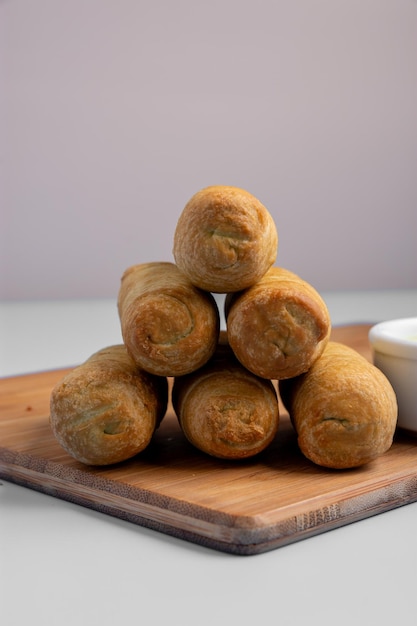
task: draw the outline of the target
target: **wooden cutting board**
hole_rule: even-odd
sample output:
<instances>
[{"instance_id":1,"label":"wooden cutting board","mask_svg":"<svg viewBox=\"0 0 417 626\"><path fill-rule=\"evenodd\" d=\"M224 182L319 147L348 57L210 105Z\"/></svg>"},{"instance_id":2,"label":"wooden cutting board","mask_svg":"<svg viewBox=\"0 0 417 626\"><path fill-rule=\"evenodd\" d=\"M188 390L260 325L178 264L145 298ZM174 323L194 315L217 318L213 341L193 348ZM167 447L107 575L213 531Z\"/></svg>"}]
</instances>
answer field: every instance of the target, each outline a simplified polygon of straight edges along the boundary
<instances>
[{"instance_id":1,"label":"wooden cutting board","mask_svg":"<svg viewBox=\"0 0 417 626\"><path fill-rule=\"evenodd\" d=\"M0 383L0 476L5 479L176 537L222 551L243 555L264 552L417 500L417 440L404 433L397 432L393 446L385 455L363 468L345 471L326 470L310 463L299 453L295 435L287 415L283 412L279 431L273 444L255 459L238 462L212 459L192 448L181 433L171 407L152 443L142 454L127 462L105 468L92 468L78 463L63 451L52 435L48 421L50 392L53 386L68 370L58 370L2 379ZM333 339L346 343L371 359L367 336L369 325L357 325L333 329Z\"/></svg>"}]
</instances>

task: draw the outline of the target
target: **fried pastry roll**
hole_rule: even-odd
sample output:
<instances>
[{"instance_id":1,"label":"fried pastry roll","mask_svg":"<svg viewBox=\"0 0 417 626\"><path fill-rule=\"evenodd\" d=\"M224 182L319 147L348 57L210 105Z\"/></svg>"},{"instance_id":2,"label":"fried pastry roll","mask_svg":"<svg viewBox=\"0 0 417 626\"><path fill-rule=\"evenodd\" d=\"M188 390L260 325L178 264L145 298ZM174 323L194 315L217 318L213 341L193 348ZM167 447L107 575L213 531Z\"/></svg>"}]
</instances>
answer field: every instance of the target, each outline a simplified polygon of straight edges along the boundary
<instances>
[{"instance_id":1,"label":"fried pastry roll","mask_svg":"<svg viewBox=\"0 0 417 626\"><path fill-rule=\"evenodd\" d=\"M167 379L138 370L128 353L124 345L114 345L101 350L94 354L84 363L75 368L56 384L51 393L50 402L50 424L53 432L60 445L73 457L84 464L97 465L109 465L129 459L146 448L167 410L168 386Z\"/></svg>"},{"instance_id":2,"label":"fried pastry roll","mask_svg":"<svg viewBox=\"0 0 417 626\"><path fill-rule=\"evenodd\" d=\"M225 313L229 343L239 361L249 370L261 377L278 380L293 377L307 371L322 352L329 338L331 327L330 318L326 304L314 288L295 274L283 268L272 267L255 285L237 294L227 294L225 302Z\"/></svg>"},{"instance_id":3,"label":"fried pastry roll","mask_svg":"<svg viewBox=\"0 0 417 626\"><path fill-rule=\"evenodd\" d=\"M313 365L309 371L295 378L279 382L279 390L284 406L288 409L292 422L297 433L300 450L308 459L321 466L337 469L351 468L366 464L384 453L391 447L397 420L397 403L395 393L390 383L383 373L356 351L342 344L331 341L327 345L322 355Z\"/></svg>"},{"instance_id":4,"label":"fried pastry roll","mask_svg":"<svg viewBox=\"0 0 417 626\"><path fill-rule=\"evenodd\" d=\"M253 375L238 362L224 339L226 334L222 331L218 349L210 361L201 369L191 374L174 379L172 394L172 403L182 429L190 443L207 454L222 459L241 459L253 456L266 448L272 441L277 431L279 423L279 409L277 393L271 382Z\"/></svg>"},{"instance_id":5,"label":"fried pastry roll","mask_svg":"<svg viewBox=\"0 0 417 626\"><path fill-rule=\"evenodd\" d=\"M152 262L133 266L127 269L122 276L118 299L118 308L123 340L132 358L139 367L156 375L169 376L183 375L201 367L212 355L216 348L220 326L219 310L213 296L193 286L189 280L174 263L164 262Z\"/></svg>"},{"instance_id":6,"label":"fried pastry roll","mask_svg":"<svg viewBox=\"0 0 417 626\"><path fill-rule=\"evenodd\" d=\"M215 293L235 292L254 284L272 266L276 258L278 245L278 234L273 218L263 204L246 190L230 186L211 186L198 191L188 202L179 217L174 235L173 255L177 265L189 278L193 284L204 290Z\"/></svg>"}]
</instances>

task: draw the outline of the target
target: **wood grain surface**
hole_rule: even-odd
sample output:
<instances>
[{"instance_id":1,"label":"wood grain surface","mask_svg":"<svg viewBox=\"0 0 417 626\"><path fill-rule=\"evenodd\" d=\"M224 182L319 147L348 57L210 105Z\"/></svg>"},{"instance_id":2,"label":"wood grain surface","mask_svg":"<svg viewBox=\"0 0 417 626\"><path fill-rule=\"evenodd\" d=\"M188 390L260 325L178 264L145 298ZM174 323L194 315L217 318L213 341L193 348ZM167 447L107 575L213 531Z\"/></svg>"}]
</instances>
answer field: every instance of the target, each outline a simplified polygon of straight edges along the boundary
<instances>
[{"instance_id":1,"label":"wood grain surface","mask_svg":"<svg viewBox=\"0 0 417 626\"><path fill-rule=\"evenodd\" d=\"M254 459L236 462L213 459L192 448L182 435L171 406L150 447L136 457L115 467L97 468L82 465L65 453L54 438L49 426L49 398L52 387L68 370L58 370L0 379L0 476L7 480L195 543L226 552L243 555L261 553L417 500L417 441L405 433L397 432L393 446L386 454L363 468L344 471L328 470L315 466L301 455L289 418L283 410L278 434L269 448ZM369 324L333 328L333 339L350 345L371 360L368 338Z\"/></svg>"}]
</instances>

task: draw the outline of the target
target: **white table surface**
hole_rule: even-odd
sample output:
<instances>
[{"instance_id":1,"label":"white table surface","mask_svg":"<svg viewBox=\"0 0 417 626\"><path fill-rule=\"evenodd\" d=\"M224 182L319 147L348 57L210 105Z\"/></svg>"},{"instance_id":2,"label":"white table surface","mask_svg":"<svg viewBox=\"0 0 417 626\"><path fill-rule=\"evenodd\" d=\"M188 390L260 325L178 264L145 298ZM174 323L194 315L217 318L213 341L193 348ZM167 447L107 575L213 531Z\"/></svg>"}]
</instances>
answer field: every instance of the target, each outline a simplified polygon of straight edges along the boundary
<instances>
[{"instance_id":1,"label":"white table surface","mask_svg":"<svg viewBox=\"0 0 417 626\"><path fill-rule=\"evenodd\" d=\"M233 556L197 546L1 480L0 489L0 622L6 626L33 624L59 626L96 624L101 626L142 623L203 626L207 624L296 624L379 625L416 623L415 597L417 574L417 502L279 549L256 556ZM121 341L115 300L93 300L89 301L0 302L0 376L8 376L78 364L100 347ZM417 291L379 291L369 292L324 293L334 325L359 322L373 322L417 315Z\"/></svg>"}]
</instances>

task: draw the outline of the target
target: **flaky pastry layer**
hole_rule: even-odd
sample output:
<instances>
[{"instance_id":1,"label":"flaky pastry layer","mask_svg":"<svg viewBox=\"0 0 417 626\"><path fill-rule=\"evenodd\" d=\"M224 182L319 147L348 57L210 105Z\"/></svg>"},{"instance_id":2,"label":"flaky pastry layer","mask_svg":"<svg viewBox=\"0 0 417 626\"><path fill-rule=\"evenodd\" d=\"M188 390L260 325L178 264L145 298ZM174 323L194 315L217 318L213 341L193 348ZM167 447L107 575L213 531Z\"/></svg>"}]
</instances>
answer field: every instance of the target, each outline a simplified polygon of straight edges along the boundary
<instances>
[{"instance_id":1,"label":"flaky pastry layer","mask_svg":"<svg viewBox=\"0 0 417 626\"><path fill-rule=\"evenodd\" d=\"M233 292L248 287L258 280L272 265L276 259L278 244L278 235L274 220L263 204L250 193L240 188L219 185L208 187L196 193L188 202L179 217L174 235L173 254L177 265L189 278L193 284L204 290L215 293Z\"/></svg>"},{"instance_id":2,"label":"flaky pastry layer","mask_svg":"<svg viewBox=\"0 0 417 626\"><path fill-rule=\"evenodd\" d=\"M240 459L253 456L266 448L274 438L279 424L279 409L276 391L271 382L255 376L240 365L227 345L223 342L218 348L215 355L203 368L187 376L175 378L172 395L173 406L184 434L195 447L212 456L225 459Z\"/></svg>"},{"instance_id":3,"label":"flaky pastry layer","mask_svg":"<svg viewBox=\"0 0 417 626\"><path fill-rule=\"evenodd\" d=\"M331 327L330 316L326 305L319 293L308 283L292 272L284 268L272 267L256 284L237 294L228 294L225 303L225 311L229 343L238 359L247 369L261 377L278 380L296 376L308 369L321 354L329 338Z\"/></svg>"},{"instance_id":4,"label":"flaky pastry layer","mask_svg":"<svg viewBox=\"0 0 417 626\"><path fill-rule=\"evenodd\" d=\"M116 345L100 350L58 382L52 391L50 399L50 422L53 433L62 447L77 460L85 464L98 465L107 465L117 463L132 457L146 448L166 412L168 393L168 383L166 378L158 377L139 370L127 352L124 345Z\"/></svg>"},{"instance_id":5,"label":"flaky pastry layer","mask_svg":"<svg viewBox=\"0 0 417 626\"><path fill-rule=\"evenodd\" d=\"M396 426L398 409L395 393L389 381L382 372L353 349L336 342L329 342L322 355L314 364L309 371L293 379L280 381L279 386L282 401L288 410L298 436L299 447L305 456L318 465L336 469L350 468L364 465L384 453L391 447Z\"/></svg>"},{"instance_id":6,"label":"flaky pastry layer","mask_svg":"<svg viewBox=\"0 0 417 626\"><path fill-rule=\"evenodd\" d=\"M118 298L118 308L123 340L130 355L138 366L154 374L164 376L174 376L183 375L201 367L214 353L217 343L220 327L219 312L213 296L195 287L174 263L167 262L154 262L131 266L123 273Z\"/></svg>"}]
</instances>

